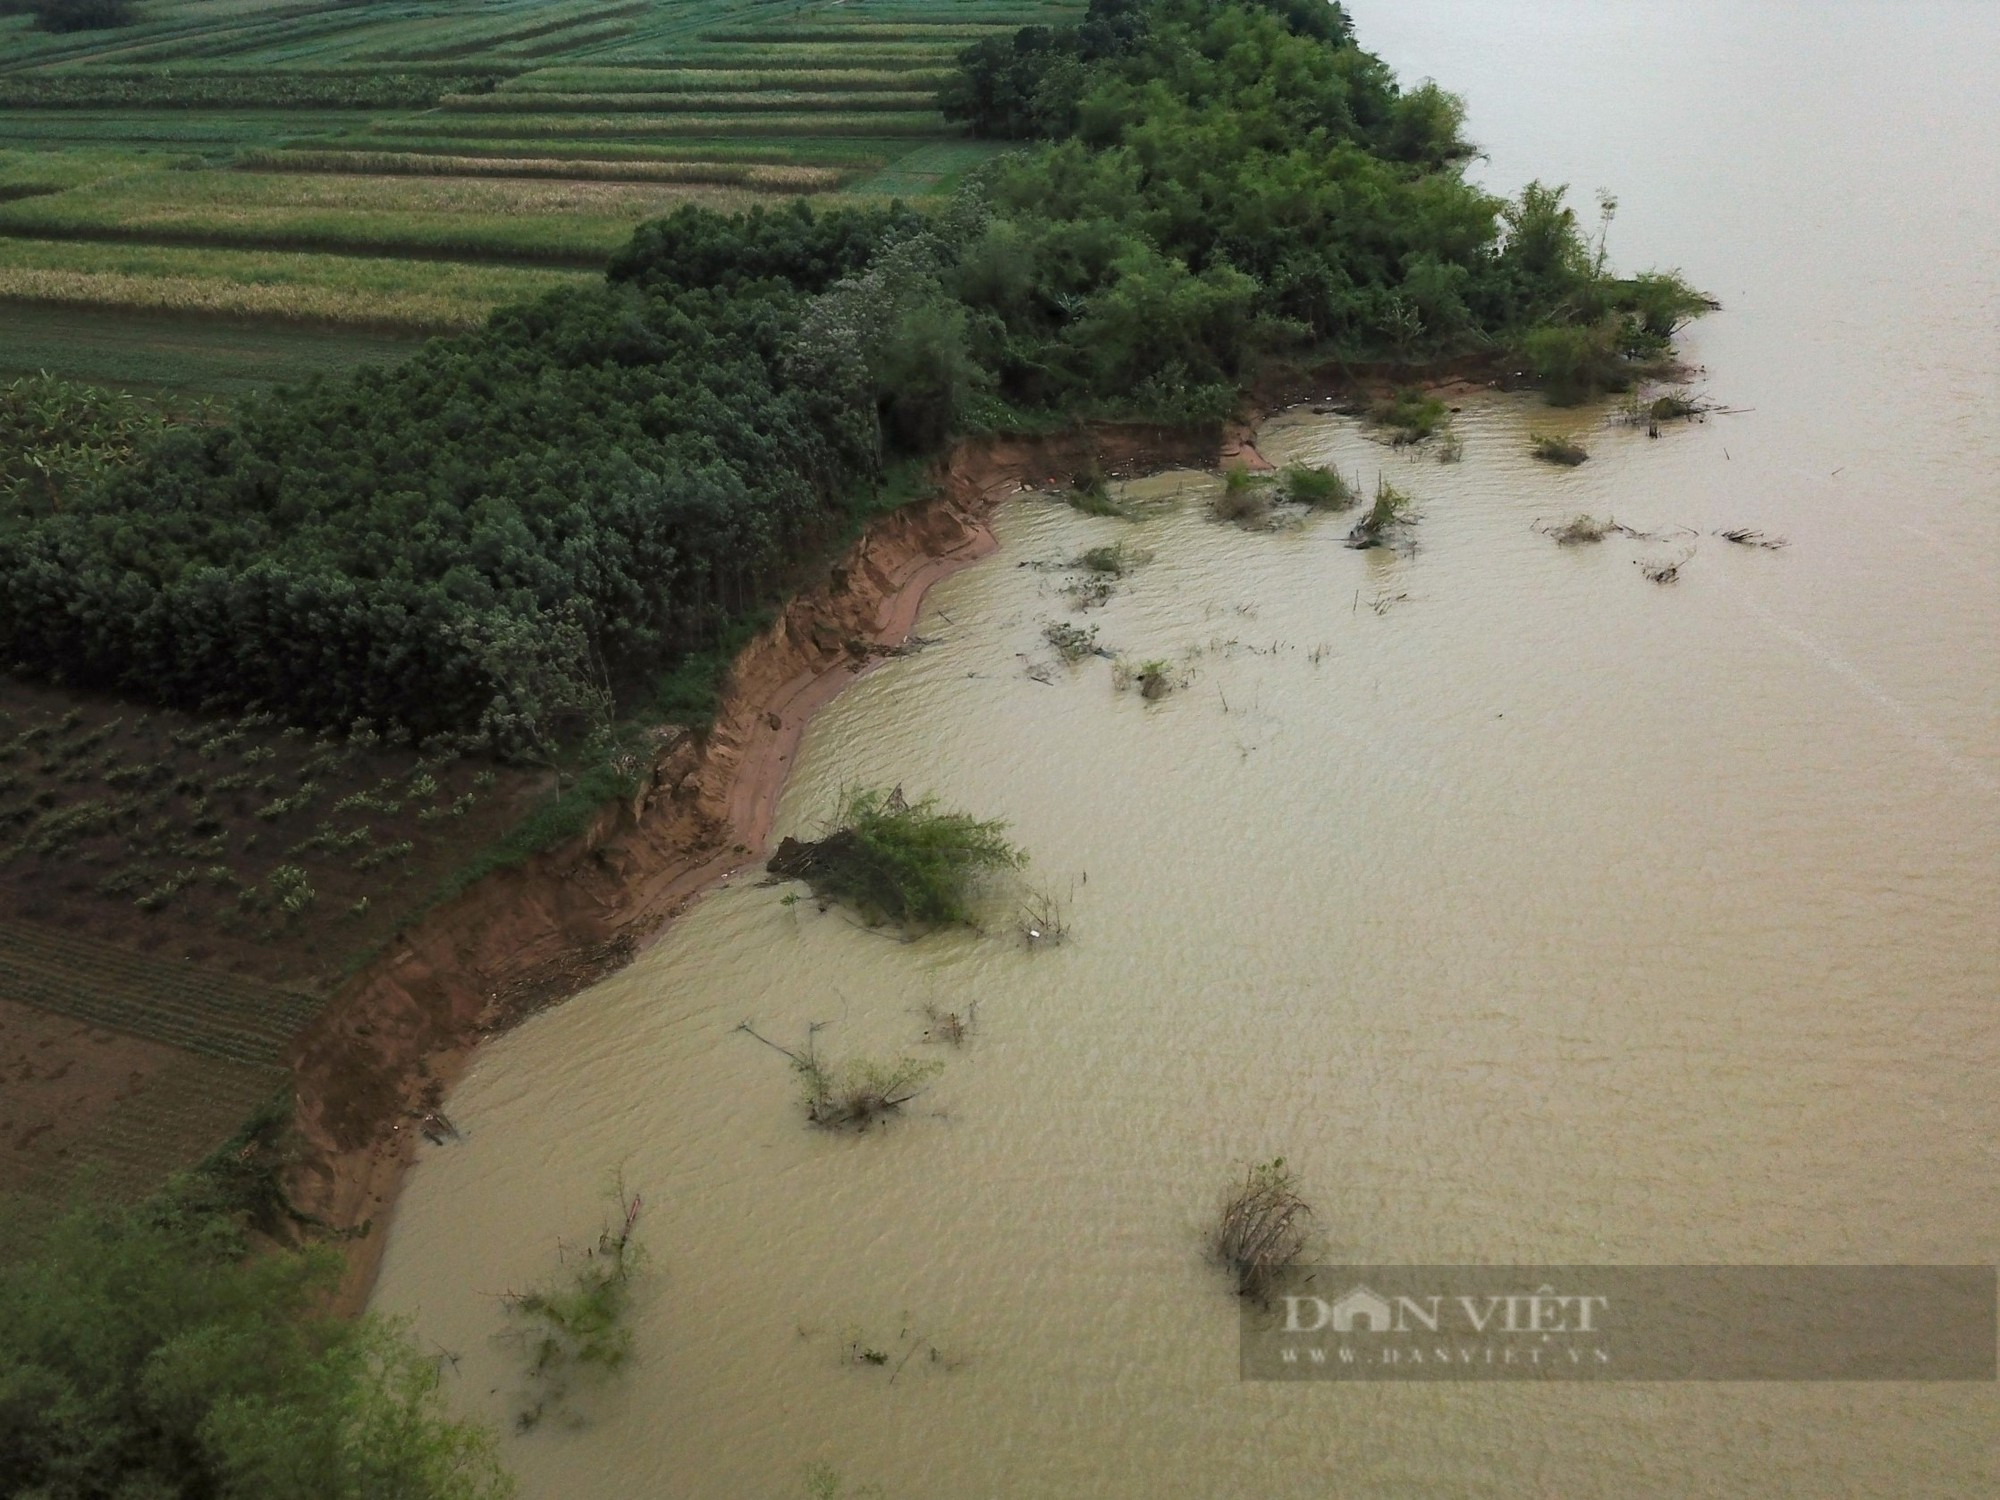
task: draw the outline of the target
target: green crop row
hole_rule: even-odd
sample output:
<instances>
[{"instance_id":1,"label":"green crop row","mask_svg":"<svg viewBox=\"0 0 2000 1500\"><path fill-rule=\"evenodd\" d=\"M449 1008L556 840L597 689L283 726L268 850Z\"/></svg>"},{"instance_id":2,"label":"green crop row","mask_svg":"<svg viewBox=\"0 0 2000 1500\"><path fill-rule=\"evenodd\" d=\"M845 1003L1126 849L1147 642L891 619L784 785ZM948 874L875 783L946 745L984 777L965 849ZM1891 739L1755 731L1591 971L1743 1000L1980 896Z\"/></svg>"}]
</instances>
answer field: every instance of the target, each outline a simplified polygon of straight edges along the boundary
<instances>
[{"instance_id":1,"label":"green crop row","mask_svg":"<svg viewBox=\"0 0 2000 1500\"><path fill-rule=\"evenodd\" d=\"M886 89L933 92L952 76L947 70L870 68L769 70L621 67L617 68L558 65L518 76L499 86L502 93L519 95L566 94L649 94L763 90L780 91L811 90L817 92Z\"/></svg>"},{"instance_id":2,"label":"green crop row","mask_svg":"<svg viewBox=\"0 0 2000 1500\"><path fill-rule=\"evenodd\" d=\"M907 141L813 136L744 139L735 136L668 139L650 143L609 138L565 141L540 138L429 136L403 133L407 127L392 127L379 134L371 132L290 143L298 149L377 151L401 154L498 159L531 158L617 162L735 162L839 167L852 170L879 167L887 157L907 154Z\"/></svg>"},{"instance_id":3,"label":"green crop row","mask_svg":"<svg viewBox=\"0 0 2000 1500\"><path fill-rule=\"evenodd\" d=\"M228 397L366 363L393 365L419 348L420 336L379 327L205 318L79 303L0 303L0 380L45 370L104 387Z\"/></svg>"},{"instance_id":4,"label":"green crop row","mask_svg":"<svg viewBox=\"0 0 2000 1500\"><path fill-rule=\"evenodd\" d=\"M962 45L1008 29L1004 24L968 24L956 23L887 25L859 22L836 26L786 25L702 32L701 41L722 44L819 43L853 44L930 42Z\"/></svg>"},{"instance_id":5,"label":"green crop row","mask_svg":"<svg viewBox=\"0 0 2000 1500\"><path fill-rule=\"evenodd\" d=\"M352 130L358 121L355 112L330 113L254 111L249 110L206 112L162 110L137 113L104 113L80 110L36 112L0 111L0 150L17 141L42 146L196 149L259 145L301 135ZM165 158L155 157L156 164L166 164Z\"/></svg>"},{"instance_id":6,"label":"green crop row","mask_svg":"<svg viewBox=\"0 0 2000 1500\"><path fill-rule=\"evenodd\" d=\"M895 112L843 114L829 111L823 114L667 115L634 114L625 116L553 115L454 115L440 124L458 138L501 137L525 141L554 141L609 137L636 140L690 136L717 137L783 135L837 135L883 137L946 137L957 133L935 113Z\"/></svg>"},{"instance_id":7,"label":"green crop row","mask_svg":"<svg viewBox=\"0 0 2000 1500\"><path fill-rule=\"evenodd\" d=\"M397 62L405 58L427 61L459 58L489 48L545 38L559 33L645 13L652 8L650 0L638 0L634 3L611 7L582 7L569 14L523 26L503 26L483 30L470 27L452 28L453 41L445 46L401 52L392 50L371 54L369 60Z\"/></svg>"},{"instance_id":8,"label":"green crop row","mask_svg":"<svg viewBox=\"0 0 2000 1500\"><path fill-rule=\"evenodd\" d=\"M324 108L357 109L430 107L445 95L474 96L492 88L499 76L489 73L418 74L401 72L327 73L274 69L250 73L70 70L0 77L0 109L221 109Z\"/></svg>"},{"instance_id":9,"label":"green crop row","mask_svg":"<svg viewBox=\"0 0 2000 1500\"><path fill-rule=\"evenodd\" d=\"M558 286L587 284L595 273L365 257L0 238L0 300L136 311L215 314L345 326L441 331L478 326L495 306L530 300Z\"/></svg>"},{"instance_id":10,"label":"green crop row","mask_svg":"<svg viewBox=\"0 0 2000 1500\"><path fill-rule=\"evenodd\" d=\"M743 208L763 196L743 188L512 179L430 179L211 171L136 174L61 194L0 204L0 233L41 237L325 250L342 249L525 259L594 266L626 240L635 225L691 201L724 208Z\"/></svg>"},{"instance_id":11,"label":"green crop row","mask_svg":"<svg viewBox=\"0 0 2000 1500\"><path fill-rule=\"evenodd\" d=\"M788 39L771 37L756 45L700 44L676 50L670 62L673 67L754 69L759 71L805 69L845 69L949 68L962 48L960 43L843 45L794 43ZM643 65L643 61L612 52L600 59L607 65L624 66Z\"/></svg>"},{"instance_id":12,"label":"green crop row","mask_svg":"<svg viewBox=\"0 0 2000 1500\"><path fill-rule=\"evenodd\" d=\"M247 153L236 165L247 169L284 172L330 172L355 174L445 176L484 176L639 182L693 183L742 186L769 192L814 193L837 187L845 176L839 169L813 166L763 165L747 162L616 160L436 155L414 152L301 149Z\"/></svg>"}]
</instances>

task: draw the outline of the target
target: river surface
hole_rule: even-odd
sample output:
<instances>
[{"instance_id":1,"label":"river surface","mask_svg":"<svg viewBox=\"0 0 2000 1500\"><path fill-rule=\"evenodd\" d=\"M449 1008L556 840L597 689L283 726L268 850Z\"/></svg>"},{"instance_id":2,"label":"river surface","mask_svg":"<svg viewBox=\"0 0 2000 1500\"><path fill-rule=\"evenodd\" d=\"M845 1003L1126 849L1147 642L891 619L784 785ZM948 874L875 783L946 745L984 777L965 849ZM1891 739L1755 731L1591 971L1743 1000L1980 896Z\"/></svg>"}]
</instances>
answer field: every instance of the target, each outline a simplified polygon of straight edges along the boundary
<instances>
[{"instance_id":1,"label":"river surface","mask_svg":"<svg viewBox=\"0 0 2000 1500\"><path fill-rule=\"evenodd\" d=\"M1318 1211L1324 1258L1355 1263L2000 1262L2000 137L1990 110L2000 8L1982 3L1355 2L1363 42L1469 96L1482 180L1510 190L1534 176L1620 194L1612 254L1624 266L1676 265L1727 304L1688 338L1707 395L1739 412L1647 435L1495 392L1463 398L1461 464L1381 448L1347 418L1294 410L1268 424L1264 451L1386 477L1422 502L1411 550L1351 552L1339 516L1252 534L1208 520L1198 474L1143 482L1144 520L1121 523L1026 497L1000 513L1001 552L935 591L918 629L937 643L869 675L814 721L782 802L780 831L814 832L848 785L893 783L1011 823L1034 884L1066 912L1068 942L1031 947L998 895L987 932L899 943L746 877L710 896L624 973L486 1047L448 1106L467 1138L422 1158L399 1206L376 1300L447 1352L454 1404L504 1426L523 1386L498 1293L543 1281L601 1227L612 1177L644 1195L645 1276L626 1376L504 1445L528 1498L801 1496L808 1462L899 1500L1097 1496L1962 1496L2000 1494L2000 1391L1989 1385L1269 1385L1237 1380L1237 1306L1200 1247L1223 1191L1247 1163L1284 1154ZM812 1021L829 1056L921 1054L946 1067L901 1121L860 1139L805 1128L784 1059L735 1028L797 1044ZM1072 619L1132 659L1171 658L1184 685L1158 703L1116 689L1109 661L1053 666L1042 629ZM1073 614L1054 563L1111 541L1151 553L1102 608ZM1558 548L1534 523L1586 511L1687 539ZM1531 429L1576 433L1593 457L1565 471L1526 456ZM963 1048L925 1045L923 1007L978 1006ZM1734 547L1709 533L1742 524L1791 539L1781 552ZM1678 583L1650 584L1637 563L1686 555Z\"/></svg>"}]
</instances>

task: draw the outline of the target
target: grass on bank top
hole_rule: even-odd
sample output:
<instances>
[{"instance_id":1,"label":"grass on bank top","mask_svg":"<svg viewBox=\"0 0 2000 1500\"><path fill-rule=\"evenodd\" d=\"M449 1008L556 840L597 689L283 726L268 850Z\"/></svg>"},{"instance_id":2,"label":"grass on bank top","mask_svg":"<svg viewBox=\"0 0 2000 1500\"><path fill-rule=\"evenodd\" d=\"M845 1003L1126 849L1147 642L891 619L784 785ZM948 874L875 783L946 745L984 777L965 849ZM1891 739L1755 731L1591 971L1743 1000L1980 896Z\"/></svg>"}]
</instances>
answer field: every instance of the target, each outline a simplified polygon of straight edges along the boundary
<instances>
[{"instance_id":1,"label":"grass on bank top","mask_svg":"<svg viewBox=\"0 0 2000 1500\"><path fill-rule=\"evenodd\" d=\"M589 271L197 247L65 242L0 237L0 301L98 306L105 309L254 316L300 322L437 332L477 327L496 306L530 300L560 286L594 284L596 273Z\"/></svg>"}]
</instances>

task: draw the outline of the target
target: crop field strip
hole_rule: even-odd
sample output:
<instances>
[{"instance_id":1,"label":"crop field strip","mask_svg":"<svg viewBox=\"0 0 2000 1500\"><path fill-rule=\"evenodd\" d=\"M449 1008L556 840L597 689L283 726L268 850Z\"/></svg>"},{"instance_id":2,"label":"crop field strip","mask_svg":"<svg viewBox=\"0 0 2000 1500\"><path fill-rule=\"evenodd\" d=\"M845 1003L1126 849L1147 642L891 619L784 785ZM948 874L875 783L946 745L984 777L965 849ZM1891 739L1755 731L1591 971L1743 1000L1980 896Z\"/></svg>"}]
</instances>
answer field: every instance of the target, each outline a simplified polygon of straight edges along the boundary
<instances>
[{"instance_id":1,"label":"crop field strip","mask_svg":"<svg viewBox=\"0 0 2000 1500\"><path fill-rule=\"evenodd\" d=\"M50 929L0 921L0 995L58 1014L226 1062L269 1067L278 1064L288 1043L316 1014L322 1002L311 996L256 981L157 960Z\"/></svg>"},{"instance_id":2,"label":"crop field strip","mask_svg":"<svg viewBox=\"0 0 2000 1500\"><path fill-rule=\"evenodd\" d=\"M1078 16L1077 0L861 0L779 9L761 0L502 0L473 14L421 0L257 6L249 0L149 0L137 24L105 32L54 34L31 30L29 16L0 16L0 306L249 320L297 328L302 346L321 329L445 332L474 326L494 307L536 295L599 267L639 223L690 201L729 211L804 194L921 195L945 190L991 149L962 139L935 109L935 94L969 41ZM39 181L17 159L40 158Z\"/></svg>"}]
</instances>

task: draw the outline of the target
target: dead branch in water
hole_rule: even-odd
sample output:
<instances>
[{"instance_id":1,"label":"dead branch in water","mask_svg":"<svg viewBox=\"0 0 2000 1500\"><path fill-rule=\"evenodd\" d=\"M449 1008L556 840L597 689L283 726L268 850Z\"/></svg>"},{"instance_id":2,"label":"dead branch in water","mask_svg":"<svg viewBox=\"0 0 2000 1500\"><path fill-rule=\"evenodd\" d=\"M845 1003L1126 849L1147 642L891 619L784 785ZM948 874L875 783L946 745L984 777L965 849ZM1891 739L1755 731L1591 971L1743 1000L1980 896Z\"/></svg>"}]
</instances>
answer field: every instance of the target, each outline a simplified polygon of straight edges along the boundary
<instances>
[{"instance_id":1,"label":"dead branch in water","mask_svg":"<svg viewBox=\"0 0 2000 1500\"><path fill-rule=\"evenodd\" d=\"M976 1031L976 1013L978 1001L974 999L963 1012L946 1011L934 1002L926 1002L922 1012L929 1024L923 1036L923 1041L960 1048Z\"/></svg>"},{"instance_id":2,"label":"dead branch in water","mask_svg":"<svg viewBox=\"0 0 2000 1500\"><path fill-rule=\"evenodd\" d=\"M1278 1277L1304 1253L1314 1214L1296 1190L1296 1180L1282 1158L1250 1168L1241 1187L1225 1202L1211 1248L1217 1261L1233 1275L1239 1296L1265 1303Z\"/></svg>"},{"instance_id":3,"label":"dead branch in water","mask_svg":"<svg viewBox=\"0 0 2000 1500\"><path fill-rule=\"evenodd\" d=\"M1769 550L1777 550L1789 545L1788 538L1782 536L1772 537L1761 531L1741 527L1714 531L1713 535L1736 544Z\"/></svg>"},{"instance_id":4,"label":"dead branch in water","mask_svg":"<svg viewBox=\"0 0 2000 1500\"><path fill-rule=\"evenodd\" d=\"M1700 533L1685 526L1670 527L1662 530L1644 530L1619 522L1610 517L1601 520L1587 514L1581 514L1559 524L1539 517L1531 525L1531 529L1556 541L1562 546L1597 542L1609 535L1619 535L1633 540L1659 542L1682 538L1696 538Z\"/></svg>"},{"instance_id":5,"label":"dead branch in water","mask_svg":"<svg viewBox=\"0 0 2000 1500\"><path fill-rule=\"evenodd\" d=\"M1649 581L1663 586L1677 582L1680 570L1694 555L1694 548L1686 548L1678 557L1671 560L1654 560L1635 559L1635 564L1641 567L1643 576Z\"/></svg>"},{"instance_id":6,"label":"dead branch in water","mask_svg":"<svg viewBox=\"0 0 2000 1500\"><path fill-rule=\"evenodd\" d=\"M1019 925L1024 940L1030 948L1060 945L1068 939L1067 905L1042 891L1031 891L1021 910Z\"/></svg>"}]
</instances>

